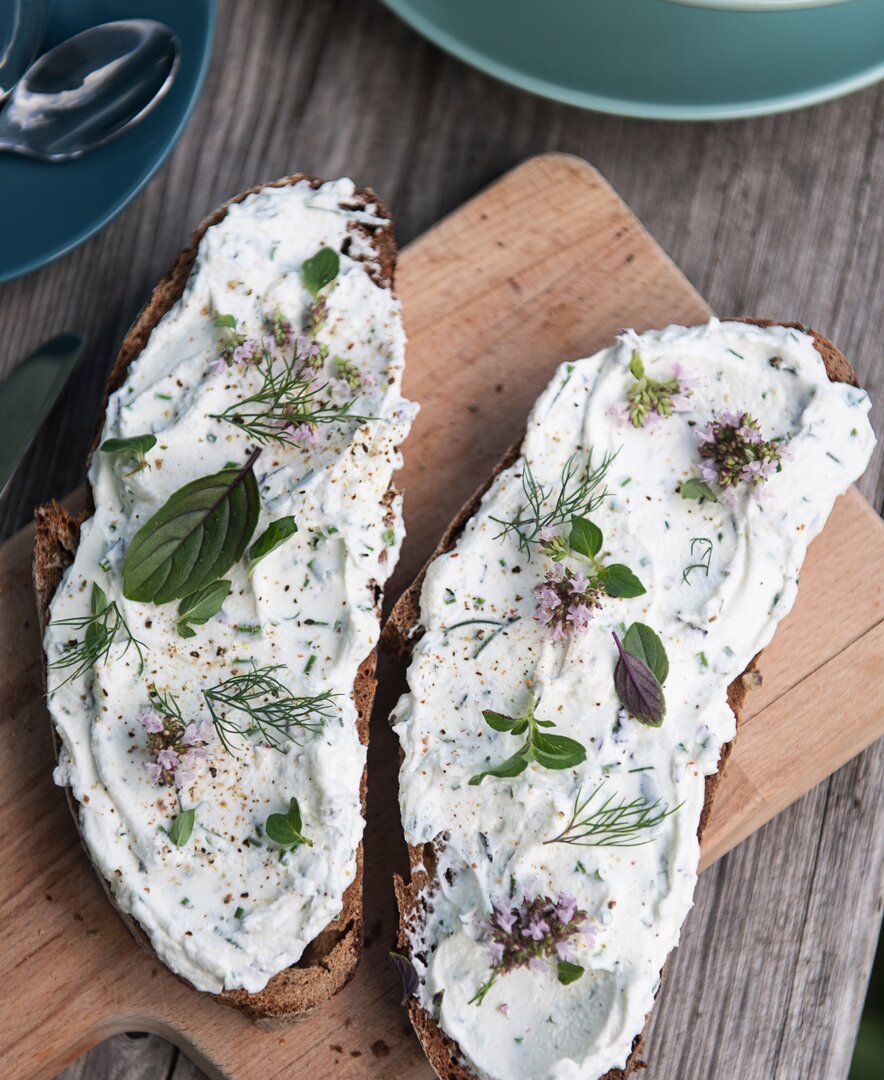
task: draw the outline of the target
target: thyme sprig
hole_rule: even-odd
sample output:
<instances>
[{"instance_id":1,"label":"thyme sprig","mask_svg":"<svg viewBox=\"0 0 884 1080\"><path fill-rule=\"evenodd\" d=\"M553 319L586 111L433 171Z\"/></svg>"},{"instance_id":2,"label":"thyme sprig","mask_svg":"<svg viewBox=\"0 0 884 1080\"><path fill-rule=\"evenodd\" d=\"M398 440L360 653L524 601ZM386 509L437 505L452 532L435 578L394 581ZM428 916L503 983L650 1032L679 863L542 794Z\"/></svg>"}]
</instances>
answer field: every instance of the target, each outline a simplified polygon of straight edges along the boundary
<instances>
[{"instance_id":1,"label":"thyme sprig","mask_svg":"<svg viewBox=\"0 0 884 1080\"><path fill-rule=\"evenodd\" d=\"M615 796L613 792L593 809L588 811L589 806L604 787L604 780L581 802L582 789L578 791L568 824L558 835L542 842L546 845L560 843L592 847L629 847L640 846L652 842L656 837L646 835L679 809L682 804L670 808L658 799L651 803L641 797L628 802L623 799L615 802Z\"/></svg>"},{"instance_id":2,"label":"thyme sprig","mask_svg":"<svg viewBox=\"0 0 884 1080\"><path fill-rule=\"evenodd\" d=\"M231 405L220 414L210 414L211 418L228 422L243 431L253 440L263 445L275 442L284 445L291 445L293 430L303 425L317 425L349 421L363 422L372 418L355 414L351 411L356 399L339 406L323 398L324 385L316 386L311 372L303 367L297 354L275 362L267 349L262 349L262 357L258 365L262 380L260 387L253 395Z\"/></svg>"},{"instance_id":3,"label":"thyme sprig","mask_svg":"<svg viewBox=\"0 0 884 1080\"><path fill-rule=\"evenodd\" d=\"M592 450L587 454L585 463L581 463L576 453L570 456L564 466L558 484L545 487L536 480L527 459L523 462L522 483L525 501L513 518L506 520L490 517L494 522L502 527L495 540L515 532L520 548L530 559L532 548L541 542L541 532L559 527L577 517L585 517L599 507L608 494L607 487L600 488L610 465L620 450L605 455L596 469L592 465Z\"/></svg>"},{"instance_id":4,"label":"thyme sprig","mask_svg":"<svg viewBox=\"0 0 884 1080\"><path fill-rule=\"evenodd\" d=\"M258 667L252 662L251 669L203 691L212 722L227 753L235 754L233 743L257 733L275 750L286 750L286 740L299 743L305 734L320 732L326 720L337 714L332 702L338 695L330 691L312 696L295 697L274 674L282 665Z\"/></svg>"},{"instance_id":5,"label":"thyme sprig","mask_svg":"<svg viewBox=\"0 0 884 1080\"><path fill-rule=\"evenodd\" d=\"M106 663L118 634L122 635L123 647L115 659L121 659L130 647L134 647L139 657L139 676L144 668L143 650L148 647L133 636L115 601L109 602L104 590L93 581L90 599L90 613L85 616L54 621L54 626L68 626L78 630L85 630L82 641L70 641L61 655L48 666L53 669L74 669L51 693L70 682L77 679L102 662Z\"/></svg>"},{"instance_id":6,"label":"thyme sprig","mask_svg":"<svg viewBox=\"0 0 884 1080\"><path fill-rule=\"evenodd\" d=\"M683 571L683 582L690 585L690 574L696 570L702 570L706 578L710 571L711 558L714 544L708 537L693 537L690 544L690 558L694 558L695 547L700 552L696 557L698 561L690 563Z\"/></svg>"}]
</instances>

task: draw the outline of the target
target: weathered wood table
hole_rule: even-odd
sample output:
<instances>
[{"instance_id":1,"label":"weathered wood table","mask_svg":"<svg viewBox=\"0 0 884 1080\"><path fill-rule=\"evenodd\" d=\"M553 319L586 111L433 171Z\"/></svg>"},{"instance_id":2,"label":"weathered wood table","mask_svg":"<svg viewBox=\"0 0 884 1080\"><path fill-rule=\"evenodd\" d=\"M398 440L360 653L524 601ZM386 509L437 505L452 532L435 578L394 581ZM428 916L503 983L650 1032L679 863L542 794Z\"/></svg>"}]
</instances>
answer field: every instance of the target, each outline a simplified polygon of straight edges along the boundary
<instances>
[{"instance_id":1,"label":"weathered wood table","mask_svg":"<svg viewBox=\"0 0 884 1080\"><path fill-rule=\"evenodd\" d=\"M884 283L881 200L884 177L884 87L812 110L751 122L681 126L602 117L544 101L489 80L429 46L372 0L265 0L257 5L222 0L213 66L199 108L169 161L136 202L94 241L52 266L0 289L1 369L7 369L52 332L75 327L87 336L90 352L0 506L0 526L7 537L29 518L33 505L80 483L105 378L119 341L150 288L206 211L253 182L300 170L330 177L345 173L376 189L396 214L399 241L406 242L521 159L542 150L564 150L584 156L604 174L716 310L805 320L833 338L850 357L876 401L875 426L884 431L884 358L881 347ZM880 743L858 757L704 874L649 1040L652 1080L842 1078L847 1072L881 916L884 851L882 767L884 748ZM203 1075L175 1049L158 1038L117 1036L64 1072L65 1080L185 1080ZM880 511L884 486L880 451L859 487Z\"/></svg>"}]
</instances>

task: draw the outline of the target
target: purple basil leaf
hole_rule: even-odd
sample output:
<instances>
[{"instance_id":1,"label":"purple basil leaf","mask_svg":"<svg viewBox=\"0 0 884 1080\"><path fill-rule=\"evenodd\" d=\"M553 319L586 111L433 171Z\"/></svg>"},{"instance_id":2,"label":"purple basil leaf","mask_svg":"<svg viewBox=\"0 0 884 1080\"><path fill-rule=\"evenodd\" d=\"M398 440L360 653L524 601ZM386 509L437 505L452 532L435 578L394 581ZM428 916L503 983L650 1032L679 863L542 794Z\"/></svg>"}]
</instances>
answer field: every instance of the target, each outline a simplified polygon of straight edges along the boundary
<instances>
[{"instance_id":1,"label":"purple basil leaf","mask_svg":"<svg viewBox=\"0 0 884 1080\"><path fill-rule=\"evenodd\" d=\"M396 968L402 983L403 995L402 1004L406 1005L411 997L416 993L419 983L418 975L410 959L392 950L389 954Z\"/></svg>"},{"instance_id":2,"label":"purple basil leaf","mask_svg":"<svg viewBox=\"0 0 884 1080\"><path fill-rule=\"evenodd\" d=\"M665 715L665 701L662 689L656 676L643 661L625 651L615 631L613 635L620 655L614 673L615 687L619 698L627 712L646 725L656 727L661 726Z\"/></svg>"}]
</instances>

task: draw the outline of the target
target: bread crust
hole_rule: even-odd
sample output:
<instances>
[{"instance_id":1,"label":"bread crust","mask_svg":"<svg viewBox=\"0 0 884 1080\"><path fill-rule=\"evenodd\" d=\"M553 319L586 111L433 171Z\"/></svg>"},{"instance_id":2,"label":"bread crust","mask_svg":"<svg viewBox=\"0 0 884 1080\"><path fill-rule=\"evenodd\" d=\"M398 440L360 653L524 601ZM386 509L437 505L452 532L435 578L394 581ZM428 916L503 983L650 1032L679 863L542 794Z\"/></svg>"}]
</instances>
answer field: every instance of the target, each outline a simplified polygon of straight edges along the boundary
<instances>
[{"instance_id":1,"label":"bread crust","mask_svg":"<svg viewBox=\"0 0 884 1080\"><path fill-rule=\"evenodd\" d=\"M341 914L310 943L298 963L273 976L262 991L226 990L212 996L222 1004L235 1007L261 1026L274 1026L295 1020L330 999L352 978L361 957L363 940L363 842L357 848L355 877L343 894ZM181 297L197 257L199 243L208 229L223 219L229 207L266 188L283 187L307 181L314 190L326 181L300 172L241 192L209 215L192 234L190 244L183 249L156 287L122 342L108 380L103 408L92 445L93 454L101 434L109 396L123 385L130 365L144 348L155 326ZM36 525L33 576L41 634L45 632L51 601L77 550L80 526L95 509L89 494L89 510L75 517L54 500L34 510ZM370 238L375 258L365 269L377 284L393 291L397 254L389 212L371 189L357 187L348 208L370 208L385 224L375 227L356 225L350 227ZM363 746L368 744L369 720L376 687L375 671L377 655L376 648L361 662L351 693L357 710L357 730ZM106 893L138 942L152 957L156 955L143 928L117 905L105 877L95 868ZM79 806L69 786L65 790L79 832ZM360 786L362 812L365 816L367 777L364 768ZM61 747L55 725L50 724L57 757ZM388 507L395 490L391 485L383 504ZM380 613L380 587L376 587L377 609Z\"/></svg>"},{"instance_id":2,"label":"bread crust","mask_svg":"<svg viewBox=\"0 0 884 1080\"><path fill-rule=\"evenodd\" d=\"M420 632L420 597L427 570L436 558L452 550L468 521L478 510L481 500L497 476L517 461L521 448L521 442L510 448L494 468L486 481L461 509L445 531L439 543L410 586L396 602L382 631L380 648L402 661L407 661ZM430 1063L440 1080L475 1080L475 1075L466 1063L456 1042L446 1035L429 1013L412 996L407 1003L409 1018ZM408 922L421 917L420 892L431 883L436 860L434 844L409 845L410 879L407 883L398 873L394 879L394 888L400 917L397 947L407 956L409 947L405 931ZM766 319L738 318L722 321L738 321L764 328L782 326L809 333L823 360L830 381L857 384L856 374L844 354L824 336L800 323L782 323ZM725 766L733 747L735 739L722 745L717 772L706 777L703 806L698 827L698 840L702 839ZM747 690L747 676L757 668L761 655L760 651L728 687L727 700L736 718L738 734ZM646 1027L635 1039L624 1068L610 1070L598 1080L622 1080L645 1067L641 1057L650 1011L645 1020ZM665 979L668 962L661 971L660 988Z\"/></svg>"}]
</instances>

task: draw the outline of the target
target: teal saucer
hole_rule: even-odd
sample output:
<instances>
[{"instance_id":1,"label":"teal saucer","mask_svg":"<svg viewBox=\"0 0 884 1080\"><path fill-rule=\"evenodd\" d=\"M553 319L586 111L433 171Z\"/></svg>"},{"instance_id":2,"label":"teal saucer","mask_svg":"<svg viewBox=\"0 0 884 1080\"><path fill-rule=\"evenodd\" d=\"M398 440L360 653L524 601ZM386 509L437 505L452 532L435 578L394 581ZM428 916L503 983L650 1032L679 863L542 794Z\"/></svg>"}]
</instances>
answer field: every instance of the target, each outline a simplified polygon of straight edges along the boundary
<instances>
[{"instance_id":1,"label":"teal saucer","mask_svg":"<svg viewBox=\"0 0 884 1080\"><path fill-rule=\"evenodd\" d=\"M793 11L737 12L682 6L663 0L383 0L417 31L466 62L513 85L564 102L608 113L647 118L677 120L729 119L774 113L829 100L884 79L884 0L861 0Z\"/></svg>"},{"instance_id":2,"label":"teal saucer","mask_svg":"<svg viewBox=\"0 0 884 1080\"><path fill-rule=\"evenodd\" d=\"M171 89L144 120L112 142L74 161L59 163L40 162L9 153L0 153L0 282L31 271L78 246L119 213L157 170L179 137L199 95L209 61L215 14L214 0L53 0L43 47L48 48L84 29L102 22L135 17L152 18L171 25L181 41L181 64Z\"/></svg>"}]
</instances>

